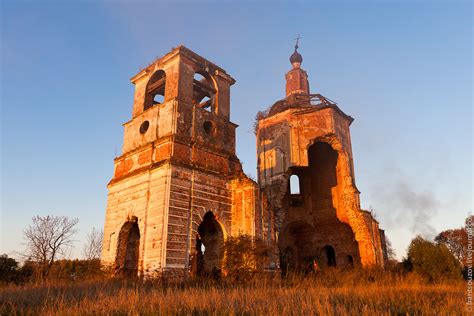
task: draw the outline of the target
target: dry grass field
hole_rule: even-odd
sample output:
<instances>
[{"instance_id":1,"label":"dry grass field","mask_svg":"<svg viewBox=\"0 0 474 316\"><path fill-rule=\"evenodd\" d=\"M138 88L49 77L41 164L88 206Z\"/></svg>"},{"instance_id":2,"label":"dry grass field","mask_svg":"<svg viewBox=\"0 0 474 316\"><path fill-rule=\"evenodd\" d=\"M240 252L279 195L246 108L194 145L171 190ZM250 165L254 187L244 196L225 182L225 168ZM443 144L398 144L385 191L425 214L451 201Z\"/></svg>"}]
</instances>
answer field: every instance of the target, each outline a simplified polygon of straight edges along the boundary
<instances>
[{"instance_id":1,"label":"dry grass field","mask_svg":"<svg viewBox=\"0 0 474 316\"><path fill-rule=\"evenodd\" d=\"M383 273L379 271L341 271L335 270L304 278L292 277L282 281L279 277L258 277L244 284L226 280L216 281L190 280L184 283L164 284L160 281L140 282L113 279L73 282L69 281L53 282L40 285L4 286L0 288L0 315L85 315L94 314L131 315L279 315L467 315L464 309L465 299L465 282L459 281L434 284L426 283L414 274Z\"/></svg>"}]
</instances>

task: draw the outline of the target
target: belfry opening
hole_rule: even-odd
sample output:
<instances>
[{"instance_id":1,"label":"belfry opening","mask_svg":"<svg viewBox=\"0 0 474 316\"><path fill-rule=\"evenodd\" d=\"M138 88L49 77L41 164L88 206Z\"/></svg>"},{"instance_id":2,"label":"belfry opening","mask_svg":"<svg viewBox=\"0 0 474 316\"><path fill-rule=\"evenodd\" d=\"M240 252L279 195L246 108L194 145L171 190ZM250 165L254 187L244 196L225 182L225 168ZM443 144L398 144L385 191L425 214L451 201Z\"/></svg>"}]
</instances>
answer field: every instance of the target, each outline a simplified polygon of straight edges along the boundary
<instances>
[{"instance_id":1,"label":"belfry opening","mask_svg":"<svg viewBox=\"0 0 474 316\"><path fill-rule=\"evenodd\" d=\"M144 111L156 105L164 103L165 96L166 80L166 73L162 70L157 70L152 76L149 81L147 85L144 106Z\"/></svg>"}]
</instances>

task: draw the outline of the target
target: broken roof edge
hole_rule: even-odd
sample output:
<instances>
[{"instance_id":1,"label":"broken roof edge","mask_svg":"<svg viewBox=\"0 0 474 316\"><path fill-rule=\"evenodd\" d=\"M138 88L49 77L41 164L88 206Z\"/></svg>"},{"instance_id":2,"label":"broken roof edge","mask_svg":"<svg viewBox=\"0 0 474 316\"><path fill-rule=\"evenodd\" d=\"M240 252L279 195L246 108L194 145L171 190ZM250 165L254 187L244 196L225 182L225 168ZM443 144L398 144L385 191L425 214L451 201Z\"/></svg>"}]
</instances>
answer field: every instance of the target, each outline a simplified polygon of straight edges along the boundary
<instances>
[{"instance_id":1,"label":"broken roof edge","mask_svg":"<svg viewBox=\"0 0 474 316\"><path fill-rule=\"evenodd\" d=\"M249 175L242 170L241 171L229 177L229 180L232 181L243 181L251 183L255 186L258 187L258 182L250 175Z\"/></svg>"},{"instance_id":2,"label":"broken roof edge","mask_svg":"<svg viewBox=\"0 0 474 316\"><path fill-rule=\"evenodd\" d=\"M131 83L135 83L137 79L149 73L156 64L162 64L180 54L192 60L194 60L198 63L210 67L216 75L220 75L228 80L233 84L237 81L229 75L224 69L218 66L214 63L208 60L181 44L178 46L173 48L166 54L164 56L155 58L149 65L143 68L134 76L130 78Z\"/></svg>"},{"instance_id":3,"label":"broken roof edge","mask_svg":"<svg viewBox=\"0 0 474 316\"><path fill-rule=\"evenodd\" d=\"M378 220L375 217L373 213L373 212L367 210L361 209L360 210L361 212L365 214L370 216L371 220L377 223L378 224L380 224Z\"/></svg>"},{"instance_id":4,"label":"broken roof edge","mask_svg":"<svg viewBox=\"0 0 474 316\"><path fill-rule=\"evenodd\" d=\"M345 114L336 104L332 104L330 105L317 105L309 107L302 107L302 110L295 113L295 115L299 115L317 111L328 108L334 109L341 116L349 121L349 126L354 120L354 118L349 115Z\"/></svg>"},{"instance_id":5,"label":"broken roof edge","mask_svg":"<svg viewBox=\"0 0 474 316\"><path fill-rule=\"evenodd\" d=\"M337 103L325 97L320 94L299 94L297 95L292 95L283 99L278 100L264 111L259 111L256 118L257 122L274 116L285 112L289 110L301 110L294 113L296 115L319 111L328 108L334 109L341 116L349 121L349 126L354 120L354 118L347 114L338 107ZM315 100L316 99L321 102L317 104L312 104L311 101Z\"/></svg>"}]
</instances>

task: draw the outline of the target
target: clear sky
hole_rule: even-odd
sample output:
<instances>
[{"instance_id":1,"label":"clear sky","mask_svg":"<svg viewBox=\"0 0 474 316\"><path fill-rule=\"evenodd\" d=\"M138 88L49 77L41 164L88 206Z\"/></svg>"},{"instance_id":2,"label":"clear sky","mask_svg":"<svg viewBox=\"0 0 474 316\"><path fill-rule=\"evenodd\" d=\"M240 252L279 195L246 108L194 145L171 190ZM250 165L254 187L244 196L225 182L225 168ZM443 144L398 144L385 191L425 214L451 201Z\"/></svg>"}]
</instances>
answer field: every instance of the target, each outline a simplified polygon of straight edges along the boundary
<instances>
[{"instance_id":1,"label":"clear sky","mask_svg":"<svg viewBox=\"0 0 474 316\"><path fill-rule=\"evenodd\" d=\"M2 188L0 253L12 254L23 249L22 232L34 215L64 215L80 218L77 249L72 256L81 254L81 242L92 227L102 228L104 222L107 192L106 185L113 174L113 157L120 152L123 136L122 124L130 118L134 88L129 79L155 58L181 43L227 70L237 81L231 92L231 120L238 124L237 151L247 174L256 175L255 138L252 128L256 111L265 109L285 94L284 73L290 69L289 59L297 33L301 34L300 52L304 59L302 66L309 74L310 89L337 102L342 110L355 118L351 128L357 185L361 193L362 207L372 208L400 258L404 256L410 240L418 233L430 237L443 230L462 226L464 219L472 209L473 148L472 71L472 1L297 1L263 2L214 1L200 3L177 1L162 2L14 1L2 0L1 5L1 170Z\"/></svg>"}]
</instances>

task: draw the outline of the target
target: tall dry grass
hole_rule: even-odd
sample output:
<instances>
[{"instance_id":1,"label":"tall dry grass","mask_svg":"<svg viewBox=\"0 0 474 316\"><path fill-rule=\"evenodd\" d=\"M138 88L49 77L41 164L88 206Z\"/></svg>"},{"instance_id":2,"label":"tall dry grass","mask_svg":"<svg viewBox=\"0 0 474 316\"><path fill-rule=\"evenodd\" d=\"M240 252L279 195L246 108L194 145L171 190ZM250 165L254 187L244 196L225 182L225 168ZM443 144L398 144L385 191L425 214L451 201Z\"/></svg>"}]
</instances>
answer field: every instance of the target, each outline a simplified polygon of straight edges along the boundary
<instances>
[{"instance_id":1,"label":"tall dry grass","mask_svg":"<svg viewBox=\"0 0 474 316\"><path fill-rule=\"evenodd\" d=\"M76 283L68 282L38 285L6 286L0 289L0 315L12 314L74 315L99 314L164 315L174 314L211 315L359 315L456 315L468 314L464 311L465 291L465 283L461 281L435 284L426 283L414 273L406 275L363 270L353 271L344 271L334 270L303 278L295 276L282 280L276 276L261 276L248 283L240 284L225 280L218 281L189 280L181 283L167 284L158 281L146 282L136 282L124 280L93 280Z\"/></svg>"}]
</instances>

